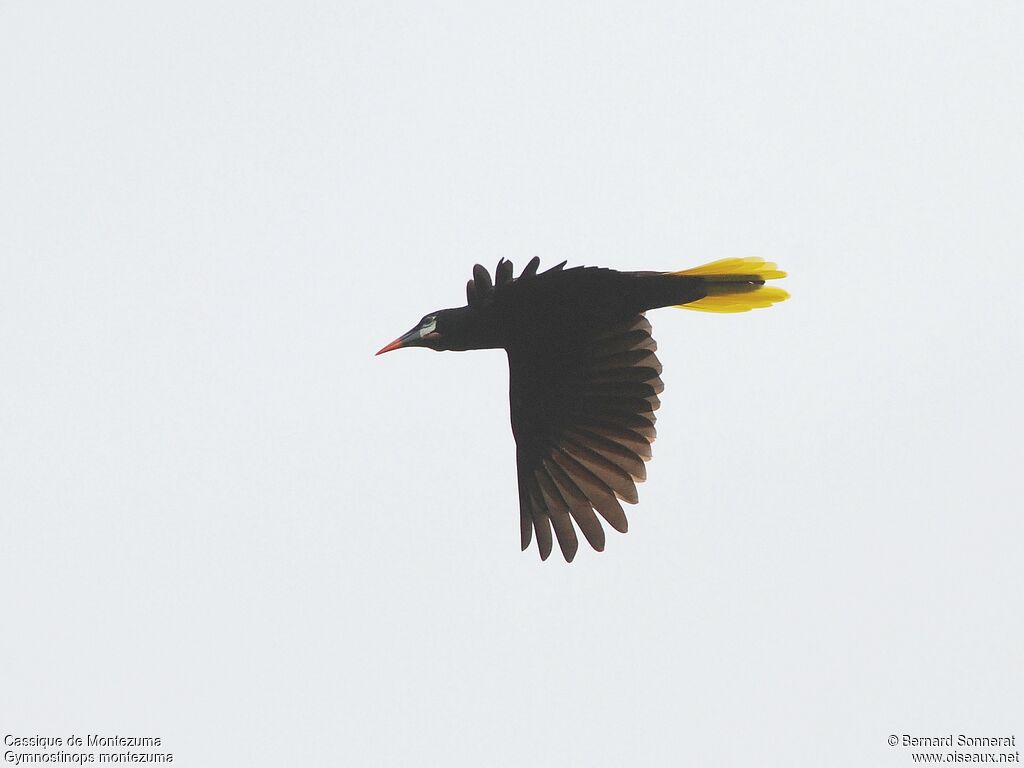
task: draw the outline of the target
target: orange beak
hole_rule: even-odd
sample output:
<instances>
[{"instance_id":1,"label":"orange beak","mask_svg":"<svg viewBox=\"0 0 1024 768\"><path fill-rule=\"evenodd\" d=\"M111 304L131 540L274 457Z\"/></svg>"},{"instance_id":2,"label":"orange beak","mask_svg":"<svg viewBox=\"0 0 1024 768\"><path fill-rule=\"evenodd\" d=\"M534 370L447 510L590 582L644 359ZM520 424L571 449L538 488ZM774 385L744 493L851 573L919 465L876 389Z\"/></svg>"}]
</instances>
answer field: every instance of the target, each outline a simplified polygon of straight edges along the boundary
<instances>
[{"instance_id":1,"label":"orange beak","mask_svg":"<svg viewBox=\"0 0 1024 768\"><path fill-rule=\"evenodd\" d=\"M423 346L422 335L418 326L385 346L375 354L378 355L401 348L413 346Z\"/></svg>"},{"instance_id":2,"label":"orange beak","mask_svg":"<svg viewBox=\"0 0 1024 768\"><path fill-rule=\"evenodd\" d=\"M404 345L404 337L401 337L388 344L375 353L375 356L391 351L402 348Z\"/></svg>"}]
</instances>

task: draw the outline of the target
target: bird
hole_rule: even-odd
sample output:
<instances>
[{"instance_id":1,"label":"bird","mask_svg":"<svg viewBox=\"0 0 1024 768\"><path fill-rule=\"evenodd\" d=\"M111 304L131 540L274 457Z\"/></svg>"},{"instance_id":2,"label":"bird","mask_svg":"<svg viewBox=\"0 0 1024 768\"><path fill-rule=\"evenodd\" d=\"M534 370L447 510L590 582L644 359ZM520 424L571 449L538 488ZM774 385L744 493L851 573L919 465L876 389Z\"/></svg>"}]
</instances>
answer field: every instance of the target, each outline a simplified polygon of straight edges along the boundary
<instances>
[{"instance_id":1,"label":"bird","mask_svg":"<svg viewBox=\"0 0 1024 768\"><path fill-rule=\"evenodd\" d=\"M438 351L505 349L508 358L510 419L515 442L522 550L526 550L535 536L541 561L549 557L556 539L565 562L572 562L578 550L577 529L595 551L605 550L605 534L601 519L619 533L627 532L627 519L620 502L638 503L637 483L644 481L656 434L655 415L663 388L662 369L646 312L666 306L725 314L767 307L789 298L787 292L765 282L787 276L772 263L756 257L721 259L699 267L673 272L627 271L587 266L565 268L566 260L540 273L536 255L516 278L511 261L501 258L492 279L486 268L476 263L466 287L467 305L427 313L413 328L378 351L377 355L403 348L422 347Z\"/></svg>"}]
</instances>

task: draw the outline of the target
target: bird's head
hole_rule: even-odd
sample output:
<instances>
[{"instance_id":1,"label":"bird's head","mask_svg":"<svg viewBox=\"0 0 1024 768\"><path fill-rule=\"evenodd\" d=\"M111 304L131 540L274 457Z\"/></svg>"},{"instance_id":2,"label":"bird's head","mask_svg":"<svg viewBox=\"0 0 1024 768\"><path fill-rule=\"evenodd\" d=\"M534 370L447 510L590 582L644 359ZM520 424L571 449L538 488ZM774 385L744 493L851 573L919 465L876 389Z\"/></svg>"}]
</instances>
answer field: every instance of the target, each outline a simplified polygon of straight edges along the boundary
<instances>
[{"instance_id":1,"label":"bird's head","mask_svg":"<svg viewBox=\"0 0 1024 768\"><path fill-rule=\"evenodd\" d=\"M437 310L424 316L416 326L378 351L377 355L394 350L409 347L426 347L437 351L465 349L464 343L466 334L472 324L471 307Z\"/></svg>"},{"instance_id":2,"label":"bird's head","mask_svg":"<svg viewBox=\"0 0 1024 768\"><path fill-rule=\"evenodd\" d=\"M435 350L462 351L472 349L499 348L502 344L501 317L492 310L496 288L501 290L513 282L513 264L502 258L496 267L494 283L485 268L478 264L473 267L473 277L466 285L467 306L456 308L438 310L423 317L415 327L377 352L376 355L406 347L427 347ZM520 277L533 278L540 260L534 256Z\"/></svg>"}]
</instances>

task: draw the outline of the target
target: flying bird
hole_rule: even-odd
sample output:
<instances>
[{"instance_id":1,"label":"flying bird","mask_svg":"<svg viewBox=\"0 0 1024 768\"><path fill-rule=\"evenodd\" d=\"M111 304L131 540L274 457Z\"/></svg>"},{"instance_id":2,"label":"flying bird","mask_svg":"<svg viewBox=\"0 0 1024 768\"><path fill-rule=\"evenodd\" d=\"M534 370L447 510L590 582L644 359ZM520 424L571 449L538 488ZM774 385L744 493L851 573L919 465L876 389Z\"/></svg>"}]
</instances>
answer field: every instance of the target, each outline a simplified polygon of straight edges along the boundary
<instances>
[{"instance_id":1,"label":"flying bird","mask_svg":"<svg viewBox=\"0 0 1024 768\"><path fill-rule=\"evenodd\" d=\"M541 560L546 560L553 549L552 528L565 560L571 563L579 545L574 524L595 550L603 551L606 537L599 516L618 532L627 532L627 520L620 502L638 503L636 483L645 480L663 384L646 311L668 306L711 312L742 312L771 305L789 298L785 290L765 285L765 281L786 276L773 264L758 258L732 258L677 272L626 272L594 267L565 268L566 261L538 274L539 258L534 257L516 279L511 261L499 260L493 282L486 268L476 264L467 287L467 306L436 311L424 316L415 327L376 353L411 347L458 351L499 348L506 350L509 364L511 424L516 450L522 550L526 550L535 534Z\"/></svg>"}]
</instances>

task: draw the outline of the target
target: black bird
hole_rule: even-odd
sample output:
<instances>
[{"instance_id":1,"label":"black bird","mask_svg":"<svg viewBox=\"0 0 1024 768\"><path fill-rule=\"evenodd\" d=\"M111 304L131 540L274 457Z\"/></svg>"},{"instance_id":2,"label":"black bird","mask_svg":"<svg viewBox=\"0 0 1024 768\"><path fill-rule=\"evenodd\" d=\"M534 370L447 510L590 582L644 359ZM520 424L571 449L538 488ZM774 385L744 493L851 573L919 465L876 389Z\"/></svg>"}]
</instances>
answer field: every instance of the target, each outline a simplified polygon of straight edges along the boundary
<instances>
[{"instance_id":1,"label":"black bird","mask_svg":"<svg viewBox=\"0 0 1024 768\"><path fill-rule=\"evenodd\" d=\"M725 259L680 272L627 272L591 267L564 268L566 261L538 274L539 259L535 256L516 279L511 261L499 260L493 284L487 269L477 264L467 285L468 306L439 310L425 316L414 328L376 353L417 346L438 350L505 349L509 360L511 424L516 443L522 550L528 548L534 531L542 561L552 550L552 527L566 562L574 559L578 543L573 521L596 551L604 549L605 535L597 514L617 531L627 532L627 520L619 501L638 502L636 483L646 479L645 461L650 460L658 395L663 389L660 364L645 311L668 306L715 312L740 312L768 306L789 297L782 289L765 286L765 280L786 277L772 264L758 258Z\"/></svg>"}]
</instances>

